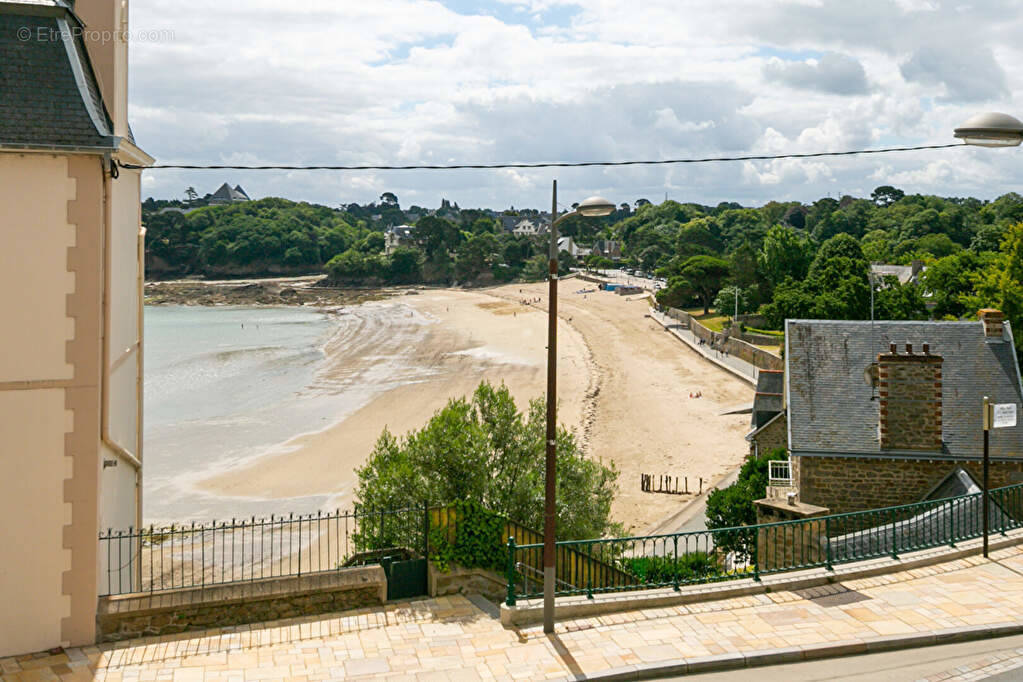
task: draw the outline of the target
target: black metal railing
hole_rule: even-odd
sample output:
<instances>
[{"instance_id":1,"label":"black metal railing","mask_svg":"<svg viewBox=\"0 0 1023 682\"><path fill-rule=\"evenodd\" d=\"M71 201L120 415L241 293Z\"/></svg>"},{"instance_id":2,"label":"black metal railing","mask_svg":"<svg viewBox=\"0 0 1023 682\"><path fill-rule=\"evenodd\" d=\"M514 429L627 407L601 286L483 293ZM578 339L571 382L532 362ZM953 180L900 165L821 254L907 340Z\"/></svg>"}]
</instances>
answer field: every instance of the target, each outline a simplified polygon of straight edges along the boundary
<instances>
[{"instance_id":1,"label":"black metal railing","mask_svg":"<svg viewBox=\"0 0 1023 682\"><path fill-rule=\"evenodd\" d=\"M100 559L106 566L105 579L100 586L100 596L142 592L151 593L183 588L211 586L336 570L348 566L378 562L383 555L407 554L411 556L425 555L429 530L428 506L394 510L363 510L281 516L142 528L123 531L108 530L99 534Z\"/></svg>"},{"instance_id":2,"label":"black metal railing","mask_svg":"<svg viewBox=\"0 0 1023 682\"><path fill-rule=\"evenodd\" d=\"M761 575L818 567L832 569L833 565L883 557L898 558L901 553L943 546L980 537L983 532L982 493L971 494L879 509L755 525L671 534L556 542L555 560L557 578L556 595L563 596L657 588L749 578L759 580ZM507 548L507 604L514 605L517 599L541 597L542 581L525 568L541 566L543 543L519 544L509 537ZM1002 534L1023 526L1023 483L990 490L989 532Z\"/></svg>"}]
</instances>

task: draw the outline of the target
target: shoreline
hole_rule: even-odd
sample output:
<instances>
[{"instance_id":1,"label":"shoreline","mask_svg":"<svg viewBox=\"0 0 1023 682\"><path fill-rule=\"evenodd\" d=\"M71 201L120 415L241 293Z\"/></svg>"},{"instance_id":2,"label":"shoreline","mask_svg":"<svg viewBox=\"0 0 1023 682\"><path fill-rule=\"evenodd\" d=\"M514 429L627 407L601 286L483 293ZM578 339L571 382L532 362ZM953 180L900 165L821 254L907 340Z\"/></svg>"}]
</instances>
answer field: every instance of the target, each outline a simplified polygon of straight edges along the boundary
<instances>
[{"instance_id":1,"label":"shoreline","mask_svg":"<svg viewBox=\"0 0 1023 682\"><path fill-rule=\"evenodd\" d=\"M415 345L406 356L424 375L409 381L397 379L397 384L374 393L364 404L319 431L297 435L265 451L243 465L195 482L199 491L218 496L277 499L326 494L330 507L349 508L357 481L355 469L365 463L384 427L397 437L422 426L452 398L468 397L483 379L508 385L520 411L528 407L528 400L539 396L545 368L542 362L541 316L538 311L495 310L494 303L503 308L508 305L479 292L437 290L389 300L382 305L407 305L427 320ZM577 387L584 379L581 340L563 325L561 332L567 340L567 372L560 378L578 395ZM330 340L324 378L329 382L340 370L353 371L348 362L359 360L338 352L336 339ZM572 427L579 422L577 400L562 400L561 421ZM494 326L493 317L506 318ZM529 317L529 328L520 328ZM376 349L386 355L391 349Z\"/></svg>"},{"instance_id":2,"label":"shoreline","mask_svg":"<svg viewBox=\"0 0 1023 682\"><path fill-rule=\"evenodd\" d=\"M341 414L321 430L299 434L221 472L199 472L190 481L191 490L223 500L265 500L268 508L292 498L324 498L330 508L350 507L357 482L356 468L364 464L384 427L398 437L423 426L449 399L469 395L482 379L508 385L521 412L529 399L543 396L546 383L546 283L505 285L476 289L397 289L367 306L407 306L410 313L423 318L420 327L404 329L405 318L396 318L404 340L349 351L328 340L323 381L329 384L342 374L352 387L391 382L349 413ZM559 311L559 422L574 430L583 453L599 461L614 461L619 471L619 490L612 508L612 517L637 533L661 524L697 497L660 495L639 492L639 473L667 473L705 479L705 489L740 463L747 453L745 416L720 416L725 407L751 399L749 386L683 349L647 316L647 300L588 291L589 283L580 280L561 288ZM400 359L396 377L378 365ZM703 400L686 400L690 390L702 390ZM323 311L345 314L338 306L325 305ZM525 298L540 300L526 306Z\"/></svg>"}]
</instances>

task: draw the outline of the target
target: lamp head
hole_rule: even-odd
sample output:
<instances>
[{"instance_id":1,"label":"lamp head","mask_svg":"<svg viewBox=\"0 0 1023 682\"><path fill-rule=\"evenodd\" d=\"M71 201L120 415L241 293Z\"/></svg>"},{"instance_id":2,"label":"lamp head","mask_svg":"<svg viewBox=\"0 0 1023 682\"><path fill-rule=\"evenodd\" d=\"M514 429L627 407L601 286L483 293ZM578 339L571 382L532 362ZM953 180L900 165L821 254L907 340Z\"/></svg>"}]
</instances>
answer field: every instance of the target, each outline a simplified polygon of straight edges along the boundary
<instances>
[{"instance_id":1,"label":"lamp head","mask_svg":"<svg viewBox=\"0 0 1023 682\"><path fill-rule=\"evenodd\" d=\"M990 147L996 147L1019 146L1023 140L1023 122L1012 116L1001 113L989 112L973 116L954 130L954 136L963 140L966 144Z\"/></svg>"},{"instance_id":2,"label":"lamp head","mask_svg":"<svg viewBox=\"0 0 1023 682\"><path fill-rule=\"evenodd\" d=\"M614 211L616 207L613 203L601 197L594 196L586 199L580 203L576 209L576 212L584 216L591 217L599 217L608 215Z\"/></svg>"}]
</instances>

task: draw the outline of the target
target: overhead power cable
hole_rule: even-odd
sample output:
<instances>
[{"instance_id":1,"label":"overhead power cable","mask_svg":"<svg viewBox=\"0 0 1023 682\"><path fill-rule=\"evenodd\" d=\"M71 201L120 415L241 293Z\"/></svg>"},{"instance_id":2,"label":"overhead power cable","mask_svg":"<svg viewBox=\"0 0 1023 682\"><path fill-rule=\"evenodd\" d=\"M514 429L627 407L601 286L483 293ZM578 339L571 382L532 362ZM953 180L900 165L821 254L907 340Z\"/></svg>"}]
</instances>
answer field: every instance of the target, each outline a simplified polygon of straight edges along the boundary
<instances>
[{"instance_id":1,"label":"overhead power cable","mask_svg":"<svg viewBox=\"0 0 1023 682\"><path fill-rule=\"evenodd\" d=\"M646 166L742 161L757 161L787 159L797 159L892 153L942 149L968 146L961 143L944 144L830 152L798 153L781 154L651 160L518 163L427 165L422 164L410 165L245 165L223 164L156 164L149 166L134 164L119 164L123 169L247 170L321 170L344 171L388 171L397 170L522 169L588 167Z\"/></svg>"}]
</instances>

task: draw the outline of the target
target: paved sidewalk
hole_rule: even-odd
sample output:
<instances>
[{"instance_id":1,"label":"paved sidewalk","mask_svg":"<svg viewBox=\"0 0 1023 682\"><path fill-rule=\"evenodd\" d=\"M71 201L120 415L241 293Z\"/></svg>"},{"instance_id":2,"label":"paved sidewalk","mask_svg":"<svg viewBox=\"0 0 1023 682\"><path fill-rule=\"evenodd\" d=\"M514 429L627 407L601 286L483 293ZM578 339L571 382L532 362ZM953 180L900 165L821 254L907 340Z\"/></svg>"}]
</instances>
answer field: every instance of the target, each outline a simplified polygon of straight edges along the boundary
<instances>
[{"instance_id":1,"label":"paved sidewalk","mask_svg":"<svg viewBox=\"0 0 1023 682\"><path fill-rule=\"evenodd\" d=\"M652 319L663 326L668 331L706 359L755 386L757 379L757 371L754 365L733 355L720 353L714 350L708 345L700 345L700 339L689 329L684 327L675 319L651 309L650 315Z\"/></svg>"},{"instance_id":2,"label":"paved sidewalk","mask_svg":"<svg viewBox=\"0 0 1023 682\"><path fill-rule=\"evenodd\" d=\"M682 672L877 650L1023 630L1023 548L1012 547L994 552L990 561L977 556L918 569L799 591L770 593L733 599L559 622L555 635L545 637L540 628L506 629L464 597L454 596L403 603L331 617L305 618L148 639L25 657L0 659L1 680L164 680L171 681L328 680L379 677L391 680L577 679L668 670Z\"/></svg>"},{"instance_id":3,"label":"paved sidewalk","mask_svg":"<svg viewBox=\"0 0 1023 682\"><path fill-rule=\"evenodd\" d=\"M963 682L993 678L1000 678L1006 680L1023 678L1023 673L1012 674L1023 666L1023 649L1017 649L1014 651L1002 652L981 659L970 664L958 666L943 673L922 678L916 682Z\"/></svg>"}]
</instances>

